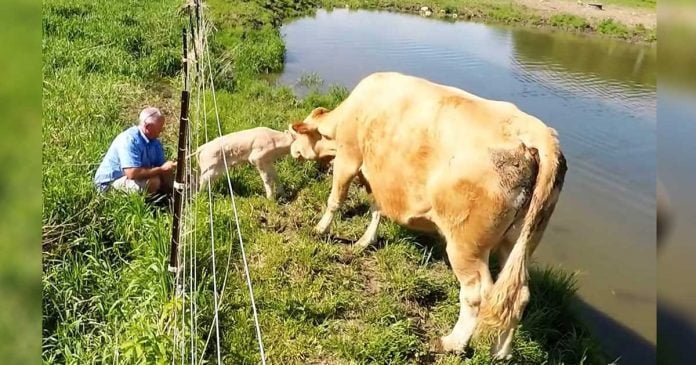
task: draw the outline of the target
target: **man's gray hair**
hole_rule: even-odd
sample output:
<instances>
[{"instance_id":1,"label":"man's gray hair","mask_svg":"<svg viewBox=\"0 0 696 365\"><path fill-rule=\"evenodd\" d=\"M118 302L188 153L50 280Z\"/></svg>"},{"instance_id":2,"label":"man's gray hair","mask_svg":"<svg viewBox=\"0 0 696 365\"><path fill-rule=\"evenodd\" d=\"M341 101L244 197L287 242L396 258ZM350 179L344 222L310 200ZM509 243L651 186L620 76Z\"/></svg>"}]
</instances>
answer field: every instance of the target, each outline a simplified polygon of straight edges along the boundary
<instances>
[{"instance_id":1,"label":"man's gray hair","mask_svg":"<svg viewBox=\"0 0 696 365\"><path fill-rule=\"evenodd\" d=\"M146 125L155 123L156 120L163 116L159 109L154 107L147 107L140 112L139 119L140 124Z\"/></svg>"}]
</instances>

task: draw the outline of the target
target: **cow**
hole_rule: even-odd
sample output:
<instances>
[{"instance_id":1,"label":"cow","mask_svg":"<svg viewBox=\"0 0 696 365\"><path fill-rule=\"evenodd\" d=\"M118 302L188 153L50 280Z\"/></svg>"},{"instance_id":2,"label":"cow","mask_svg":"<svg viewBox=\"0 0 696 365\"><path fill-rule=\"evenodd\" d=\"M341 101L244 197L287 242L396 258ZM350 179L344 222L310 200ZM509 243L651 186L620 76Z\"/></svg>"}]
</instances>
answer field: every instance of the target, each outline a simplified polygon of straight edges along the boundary
<instances>
[{"instance_id":1,"label":"cow","mask_svg":"<svg viewBox=\"0 0 696 365\"><path fill-rule=\"evenodd\" d=\"M198 188L201 192L208 184L219 176L226 173L226 169L241 163L247 162L255 166L262 179L267 199L274 199L280 191L277 180L277 175L274 165L275 161L289 154L291 144L294 140L295 134L288 131L279 131L265 127L258 127L227 134L216 138L200 146L192 155L196 155L200 171Z\"/></svg>"},{"instance_id":2,"label":"cow","mask_svg":"<svg viewBox=\"0 0 696 365\"><path fill-rule=\"evenodd\" d=\"M444 238L448 260L460 284L460 310L458 319L450 334L439 339L439 350L462 352L474 334L493 338L492 355L498 359L510 359L514 333L530 297L528 286L528 261L542 237L560 195L567 169L556 131L508 102L485 99L457 88L394 72L377 72L362 79L345 100L332 110L317 106L304 120L289 125L296 138L291 147L291 154L295 159L316 160L334 156L331 189L326 209L314 230L322 234L327 232L335 213L345 200L350 183L355 176L361 176L369 188L371 202L372 221L359 243L364 245L373 242L381 215L411 229L436 234ZM491 252L498 253L501 270L494 283L488 264Z\"/></svg>"}]
</instances>

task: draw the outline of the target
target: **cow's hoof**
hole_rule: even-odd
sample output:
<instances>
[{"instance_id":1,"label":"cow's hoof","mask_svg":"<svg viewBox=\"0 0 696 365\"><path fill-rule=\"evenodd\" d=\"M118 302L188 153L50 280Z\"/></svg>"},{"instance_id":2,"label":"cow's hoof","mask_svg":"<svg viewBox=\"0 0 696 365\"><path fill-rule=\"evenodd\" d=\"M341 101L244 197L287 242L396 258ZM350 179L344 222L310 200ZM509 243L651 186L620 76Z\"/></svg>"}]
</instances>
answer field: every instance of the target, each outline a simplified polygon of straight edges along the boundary
<instances>
[{"instance_id":1,"label":"cow's hoof","mask_svg":"<svg viewBox=\"0 0 696 365\"><path fill-rule=\"evenodd\" d=\"M446 352L458 354L463 353L467 343L462 343L457 339L449 336L445 336L440 338L440 344L441 352Z\"/></svg>"},{"instance_id":2,"label":"cow's hoof","mask_svg":"<svg viewBox=\"0 0 696 365\"><path fill-rule=\"evenodd\" d=\"M319 224L315 226L313 230L314 233L320 235L324 235L327 233L328 229L328 227L324 227L323 225Z\"/></svg>"},{"instance_id":3,"label":"cow's hoof","mask_svg":"<svg viewBox=\"0 0 696 365\"><path fill-rule=\"evenodd\" d=\"M512 341L501 341L499 342L495 342L491 348L491 354L494 359L498 361L506 361L512 359Z\"/></svg>"},{"instance_id":4,"label":"cow's hoof","mask_svg":"<svg viewBox=\"0 0 696 365\"><path fill-rule=\"evenodd\" d=\"M360 249L364 249L371 245L371 240L362 238L357 241L354 244L355 247Z\"/></svg>"},{"instance_id":5,"label":"cow's hoof","mask_svg":"<svg viewBox=\"0 0 696 365\"><path fill-rule=\"evenodd\" d=\"M512 356L511 349L507 348L502 348L504 349L501 349L496 352L494 348L492 351L493 351L493 356L494 360L499 361L507 361L512 359Z\"/></svg>"},{"instance_id":6,"label":"cow's hoof","mask_svg":"<svg viewBox=\"0 0 696 365\"><path fill-rule=\"evenodd\" d=\"M493 357L495 361L508 361L512 359L512 354L502 355L495 354Z\"/></svg>"},{"instance_id":7,"label":"cow's hoof","mask_svg":"<svg viewBox=\"0 0 696 365\"><path fill-rule=\"evenodd\" d=\"M445 352L443 348L441 339L439 338L435 338L430 340L430 347L434 353L443 353Z\"/></svg>"}]
</instances>

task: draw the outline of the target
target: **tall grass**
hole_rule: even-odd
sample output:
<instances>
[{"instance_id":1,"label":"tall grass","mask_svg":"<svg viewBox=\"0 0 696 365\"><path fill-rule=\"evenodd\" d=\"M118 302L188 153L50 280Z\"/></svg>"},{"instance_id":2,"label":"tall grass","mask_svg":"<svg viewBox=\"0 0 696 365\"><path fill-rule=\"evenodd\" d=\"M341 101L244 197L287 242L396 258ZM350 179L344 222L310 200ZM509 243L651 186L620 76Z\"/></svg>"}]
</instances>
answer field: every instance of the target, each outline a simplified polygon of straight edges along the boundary
<instances>
[{"instance_id":1,"label":"tall grass","mask_svg":"<svg viewBox=\"0 0 696 365\"><path fill-rule=\"evenodd\" d=\"M49 363L84 363L120 361L129 362L164 360L169 356L169 337L161 319L168 315L164 308L170 301L168 278L162 264L167 252L168 216L151 211L142 199L112 194L102 198L96 195L90 179L113 137L134 122L138 109L149 103L163 105L173 112L173 101L157 89L171 88L180 69L179 42L180 23L176 15L177 1L150 2L130 1L106 2L52 0L44 4L43 13L43 206L44 239L43 312L43 360Z\"/></svg>"},{"instance_id":2,"label":"tall grass","mask_svg":"<svg viewBox=\"0 0 696 365\"><path fill-rule=\"evenodd\" d=\"M2 77L0 84L0 118L3 122L0 137L0 164L2 168L0 175L0 244L0 313L0 358L6 364L24 364L35 360L40 347L39 341L41 308L40 263L37 258L40 254L38 231L35 226L41 215L41 186L36 174L41 168L41 156L38 148L41 138L39 126L41 110L40 87L40 52L34 46L41 38L41 32L34 20L40 19L41 4L31 1L21 0L3 4L3 9L0 13L0 43L4 49L5 57L0 58L0 73Z\"/></svg>"},{"instance_id":3,"label":"tall grass","mask_svg":"<svg viewBox=\"0 0 696 365\"><path fill-rule=\"evenodd\" d=\"M168 121L176 121L180 30L185 21L176 14L180 1L143 2L139 1L95 2L80 0L51 1L44 6L43 209L44 236L43 289L43 362L48 363L169 363L173 355L174 312L182 303L173 299L171 277L167 270L170 213L147 204L142 197L112 193L97 196L90 182L95 168L115 134L132 124L141 106L158 105L169 113ZM378 245L361 253L345 243L359 238L368 223L365 191L353 188L330 237L316 237L311 231L330 189L329 178L314 165L285 158L278 162L279 179L286 190L278 202L265 200L259 175L248 165L232 170L232 177L269 363L290 364L396 363L490 364L485 348L463 356L432 354L430 341L450 331L458 313L458 286L439 244L386 221L380 228ZM349 92L335 85L326 93L311 92L300 100L286 87L272 85L264 74L282 69L284 46L277 28L284 19L311 13L319 1L253 1L233 3L216 0L208 4L217 31L211 37L218 104L223 133L263 125L282 130L317 106L335 107ZM518 363L602 363L604 357L570 308L575 286L571 274L540 268L532 276L532 300L515 343L515 358ZM233 214L226 185L220 180L213 186L214 237L218 279L229 274L219 313L223 362L241 364L259 362L248 294L232 224ZM202 348L213 318L210 234L206 228L195 231L197 244L199 331L194 335L197 349L207 361L216 359L213 346ZM199 226L207 224L208 197L198 195L192 208ZM198 142L203 142L203 127L213 136L217 135L211 95L207 93L208 127L199 126ZM173 156L175 123L170 124L164 138L169 156ZM315 77L307 77L311 85L321 82Z\"/></svg>"}]
</instances>

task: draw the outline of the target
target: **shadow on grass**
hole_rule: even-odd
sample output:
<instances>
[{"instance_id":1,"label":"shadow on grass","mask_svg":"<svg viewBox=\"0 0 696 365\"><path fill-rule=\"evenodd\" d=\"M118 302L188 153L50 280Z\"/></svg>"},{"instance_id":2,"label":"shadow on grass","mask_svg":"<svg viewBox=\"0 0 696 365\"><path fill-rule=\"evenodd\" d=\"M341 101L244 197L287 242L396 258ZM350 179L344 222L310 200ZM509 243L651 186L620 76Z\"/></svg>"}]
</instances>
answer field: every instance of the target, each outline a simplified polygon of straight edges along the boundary
<instances>
[{"instance_id":1,"label":"shadow on grass","mask_svg":"<svg viewBox=\"0 0 696 365\"><path fill-rule=\"evenodd\" d=\"M620 364L642 364L655 363L655 347L632 331L575 296L576 283L573 275L558 269L534 267L530 270L530 282L531 298L515 340L514 357L524 363L607 364L618 358ZM433 262L444 262L449 266L445 246L442 240L435 236L412 231L392 223L385 223L378 240L367 249L356 252L348 247L337 259L341 263L350 264L359 256L372 254L395 242L413 245L422 252L421 265ZM413 298L405 298L425 310L432 309L449 300L446 291L429 288ZM296 320L307 320L316 325L323 323L326 319L320 311L315 313L312 309L289 303L285 315ZM260 183L240 175L237 179L232 179L233 188L237 196L250 196L264 193ZM352 201L338 219L348 219L368 214L369 203ZM352 246L356 240L343 237L338 233L326 235L313 235L316 240L328 240L339 245ZM287 189L279 200L294 201L300 190ZM470 349L461 357L472 357L473 364L481 363L482 355ZM216 186L216 193L229 195L226 182L223 178ZM491 270L495 277L499 269L494 255L491 261ZM440 356L432 353L420 359L426 363ZM630 348L632 353L615 353L614 348L623 349ZM424 330L428 337L433 336L432 328ZM419 283L418 288L423 287L426 283ZM600 342L605 349L600 348Z\"/></svg>"},{"instance_id":2,"label":"shadow on grass","mask_svg":"<svg viewBox=\"0 0 696 365\"><path fill-rule=\"evenodd\" d=\"M211 185L211 190L214 195L219 195L225 197L232 197L229 189L230 185L235 197L247 198L254 197L265 197L265 192L262 181L256 170L252 170L249 166L247 171L235 172L231 171L229 185L224 175L217 178ZM277 190L275 200L280 203L286 204L295 201L302 190L301 187L288 184L282 178L278 178L277 183ZM201 194L207 195L207 187Z\"/></svg>"},{"instance_id":3,"label":"shadow on grass","mask_svg":"<svg viewBox=\"0 0 696 365\"><path fill-rule=\"evenodd\" d=\"M535 266L530 269L530 284L531 297L515 340L514 358L527 360L538 359L554 364L560 363L571 364L607 364L618 358L618 364L647 364L655 362L655 347L631 330L582 300L575 295L577 289L574 275L561 269ZM412 232L396 226L397 231L391 234L415 245L423 252L424 261L441 261L449 266L444 243L439 239L430 235ZM433 295L415 300L422 308L432 308L447 300L447 295L433 290ZM362 255L368 255L384 248L391 239L380 239L370 247L362 251ZM332 235L329 240L342 244L354 244L353 240ZM496 259L493 254L490 265L494 278L500 269ZM473 355L475 364L479 356L469 349L462 357L469 357ZM535 346L545 353L525 353L527 349ZM631 353L620 354L610 350L632 348ZM431 353L427 358L433 359L435 354Z\"/></svg>"}]
</instances>

